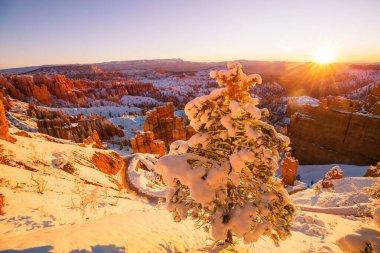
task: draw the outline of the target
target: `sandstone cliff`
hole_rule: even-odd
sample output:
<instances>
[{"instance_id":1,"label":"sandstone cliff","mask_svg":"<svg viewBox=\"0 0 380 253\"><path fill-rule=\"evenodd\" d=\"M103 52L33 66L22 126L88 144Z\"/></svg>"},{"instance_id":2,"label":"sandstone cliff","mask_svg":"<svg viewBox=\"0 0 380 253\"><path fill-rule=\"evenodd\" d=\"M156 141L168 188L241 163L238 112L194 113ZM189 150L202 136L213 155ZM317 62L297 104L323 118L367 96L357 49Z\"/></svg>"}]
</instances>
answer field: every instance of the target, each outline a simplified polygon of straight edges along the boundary
<instances>
[{"instance_id":1,"label":"sandstone cliff","mask_svg":"<svg viewBox=\"0 0 380 253\"><path fill-rule=\"evenodd\" d=\"M362 165L376 164L380 159L380 117L372 114L364 114L355 112L355 104L340 98L336 101L322 101L320 105L300 105L296 103L288 103L287 113L290 117L289 134L293 149L293 155L298 158L301 164L325 164L338 163Z\"/></svg>"}]
</instances>

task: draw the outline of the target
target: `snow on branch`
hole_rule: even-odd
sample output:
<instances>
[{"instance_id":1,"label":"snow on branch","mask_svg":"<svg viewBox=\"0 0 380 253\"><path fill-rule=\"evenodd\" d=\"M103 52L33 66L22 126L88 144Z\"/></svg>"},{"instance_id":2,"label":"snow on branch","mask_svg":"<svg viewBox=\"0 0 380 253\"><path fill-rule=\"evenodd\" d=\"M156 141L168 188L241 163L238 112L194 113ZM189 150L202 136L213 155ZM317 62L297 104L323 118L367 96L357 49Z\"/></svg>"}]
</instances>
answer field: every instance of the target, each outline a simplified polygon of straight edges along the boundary
<instances>
[{"instance_id":1,"label":"snow on branch","mask_svg":"<svg viewBox=\"0 0 380 253\"><path fill-rule=\"evenodd\" d=\"M210 72L210 76L215 79L222 88L214 90L208 95L196 98L188 103L185 107L185 112L190 121L190 125L198 132L187 141L177 141L171 144L169 154L159 159L156 165L156 172L160 174L168 189L166 193L166 202L167 208L172 214L175 221L180 221L189 217L195 220L197 227L204 227L217 242L232 243L234 237L241 238L248 244L257 241L261 235L270 237L276 243L287 238L290 234L290 225L296 209L290 201L288 194L284 189L280 180L275 177L275 172L278 168L280 153L289 150L289 138L276 132L273 126L262 120L269 115L268 110L256 107L259 100L250 96L249 88L261 83L261 78L258 74L246 75L243 71L240 63L229 63L226 70Z\"/></svg>"}]
</instances>

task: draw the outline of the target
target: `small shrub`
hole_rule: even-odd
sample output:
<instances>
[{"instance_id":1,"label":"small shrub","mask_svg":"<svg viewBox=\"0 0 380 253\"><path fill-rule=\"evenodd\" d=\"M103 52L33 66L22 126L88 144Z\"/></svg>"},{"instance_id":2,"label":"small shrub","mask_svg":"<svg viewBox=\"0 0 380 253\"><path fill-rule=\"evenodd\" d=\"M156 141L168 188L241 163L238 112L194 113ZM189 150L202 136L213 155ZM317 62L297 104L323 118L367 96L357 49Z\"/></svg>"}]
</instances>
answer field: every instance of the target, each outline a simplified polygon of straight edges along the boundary
<instances>
[{"instance_id":1,"label":"small shrub","mask_svg":"<svg viewBox=\"0 0 380 253\"><path fill-rule=\"evenodd\" d=\"M83 181L77 180L75 183L74 188L72 191L71 201L72 203L72 208L75 209L79 210L80 212L81 217L84 217L88 208L93 211L97 211L96 210L103 197L100 191L99 187L95 187L92 191L89 191Z\"/></svg>"},{"instance_id":2,"label":"small shrub","mask_svg":"<svg viewBox=\"0 0 380 253\"><path fill-rule=\"evenodd\" d=\"M47 180L45 180L43 176L39 173L37 173L37 176L33 176L33 172L31 175L31 180L33 184L36 189L36 192L40 194L43 194L46 189L47 185Z\"/></svg>"}]
</instances>

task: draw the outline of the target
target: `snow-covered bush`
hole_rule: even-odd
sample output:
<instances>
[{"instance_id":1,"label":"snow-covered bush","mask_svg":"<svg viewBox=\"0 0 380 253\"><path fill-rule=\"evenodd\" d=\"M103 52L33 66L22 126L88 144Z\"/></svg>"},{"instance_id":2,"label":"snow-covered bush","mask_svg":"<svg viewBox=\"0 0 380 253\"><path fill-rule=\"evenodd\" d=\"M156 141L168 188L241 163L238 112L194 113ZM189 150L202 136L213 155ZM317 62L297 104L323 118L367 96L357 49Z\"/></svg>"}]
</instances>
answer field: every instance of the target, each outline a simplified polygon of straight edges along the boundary
<instances>
[{"instance_id":1,"label":"snow-covered bush","mask_svg":"<svg viewBox=\"0 0 380 253\"><path fill-rule=\"evenodd\" d=\"M270 236L276 243L281 239L287 238L290 234L290 223L295 213L295 209L282 185L281 181L274 176L280 157L279 152L288 150L289 138L277 133L274 127L260 119L268 114L268 109L257 109L258 99L250 97L249 88L261 82L261 78L258 74L248 75L244 74L240 63L230 63L225 71L211 71L210 76L215 79L219 85L224 87L213 91L209 94L190 101L185 107L185 112L197 133L187 141L177 141L171 144L169 154L159 159L156 165L156 171L160 174L168 189L166 196L167 209L172 213L175 221L180 221L190 217L196 221L198 227L202 227L211 232L212 237L217 241L233 242L233 236L243 238L245 243L249 243L257 241L261 235Z\"/></svg>"}]
</instances>

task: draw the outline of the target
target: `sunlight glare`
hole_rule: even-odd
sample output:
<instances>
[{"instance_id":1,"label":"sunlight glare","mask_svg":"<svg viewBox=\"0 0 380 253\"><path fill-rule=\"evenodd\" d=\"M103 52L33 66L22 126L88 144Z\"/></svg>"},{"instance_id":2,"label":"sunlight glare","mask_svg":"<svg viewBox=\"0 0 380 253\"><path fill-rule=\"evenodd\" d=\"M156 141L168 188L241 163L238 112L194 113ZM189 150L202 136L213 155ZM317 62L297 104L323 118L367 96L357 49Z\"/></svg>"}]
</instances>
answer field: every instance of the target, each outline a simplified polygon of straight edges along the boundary
<instances>
[{"instance_id":1,"label":"sunlight glare","mask_svg":"<svg viewBox=\"0 0 380 253\"><path fill-rule=\"evenodd\" d=\"M320 47L315 53L315 57L314 55L315 61L316 62L321 64L325 64L333 62L335 60L336 56L335 50L334 50L330 47Z\"/></svg>"}]
</instances>

